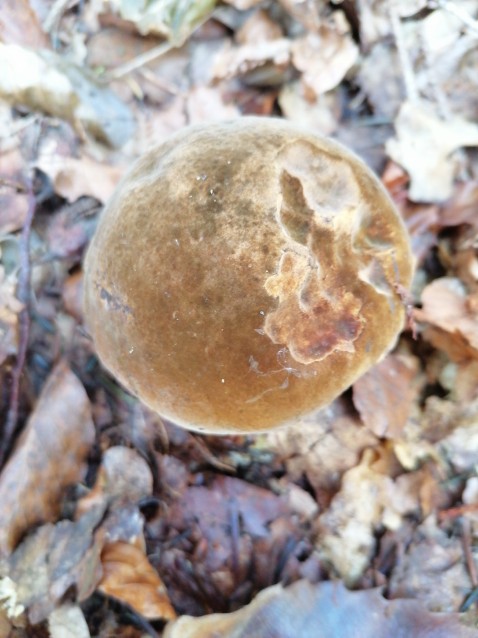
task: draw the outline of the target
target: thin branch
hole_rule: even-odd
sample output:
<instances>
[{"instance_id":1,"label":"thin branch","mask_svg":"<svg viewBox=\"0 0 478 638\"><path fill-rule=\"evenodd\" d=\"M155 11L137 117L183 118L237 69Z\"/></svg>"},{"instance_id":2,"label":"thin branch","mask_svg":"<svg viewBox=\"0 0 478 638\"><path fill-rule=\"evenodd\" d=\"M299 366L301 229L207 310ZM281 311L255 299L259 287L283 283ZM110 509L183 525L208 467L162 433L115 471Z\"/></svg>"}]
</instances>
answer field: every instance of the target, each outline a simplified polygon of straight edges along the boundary
<instances>
[{"instance_id":1,"label":"thin branch","mask_svg":"<svg viewBox=\"0 0 478 638\"><path fill-rule=\"evenodd\" d=\"M106 74L100 81L109 82L117 80L134 71L154 61L171 50L176 47L171 42L167 41L155 47L136 57Z\"/></svg>"},{"instance_id":2,"label":"thin branch","mask_svg":"<svg viewBox=\"0 0 478 638\"><path fill-rule=\"evenodd\" d=\"M415 103L419 101L419 97L413 68L409 53L403 35L403 31L398 8L394 0L389 0L389 7L391 24L401 65L405 88L408 100Z\"/></svg>"},{"instance_id":3,"label":"thin branch","mask_svg":"<svg viewBox=\"0 0 478 638\"><path fill-rule=\"evenodd\" d=\"M9 408L0 443L0 467L3 466L7 453L10 448L17 425L20 388L20 384L25 364L30 331L31 266L30 261L30 237L32 224L36 207L36 201L33 189L33 182L30 177L26 184L28 207L27 215L21 232L19 248L20 267L17 290L17 298L23 304L23 308L19 315L19 341L17 357L12 373Z\"/></svg>"}]
</instances>

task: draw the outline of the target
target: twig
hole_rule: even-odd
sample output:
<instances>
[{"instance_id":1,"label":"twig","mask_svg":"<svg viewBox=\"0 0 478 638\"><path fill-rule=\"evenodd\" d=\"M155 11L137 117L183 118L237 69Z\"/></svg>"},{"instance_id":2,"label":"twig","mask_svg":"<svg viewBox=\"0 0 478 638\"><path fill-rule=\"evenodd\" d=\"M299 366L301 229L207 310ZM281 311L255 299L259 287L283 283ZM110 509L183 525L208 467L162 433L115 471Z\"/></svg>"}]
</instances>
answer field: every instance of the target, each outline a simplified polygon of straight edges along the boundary
<instances>
[{"instance_id":1,"label":"twig","mask_svg":"<svg viewBox=\"0 0 478 638\"><path fill-rule=\"evenodd\" d=\"M52 31L57 28L63 14L70 7L70 3L73 7L76 2L72 3L71 0L56 0L51 7L42 25L45 32L51 34Z\"/></svg>"},{"instance_id":2,"label":"twig","mask_svg":"<svg viewBox=\"0 0 478 638\"><path fill-rule=\"evenodd\" d=\"M389 7L391 23L392 28L400 60L407 98L411 102L418 102L419 98L413 68L407 48L404 40L402 27L398 10L395 0L389 0Z\"/></svg>"},{"instance_id":3,"label":"twig","mask_svg":"<svg viewBox=\"0 0 478 638\"><path fill-rule=\"evenodd\" d=\"M153 61L175 48L175 45L168 41L166 41L127 62L124 64L119 66L115 69L104 76L100 81L109 82L115 80L117 80L147 64Z\"/></svg>"},{"instance_id":4,"label":"twig","mask_svg":"<svg viewBox=\"0 0 478 638\"><path fill-rule=\"evenodd\" d=\"M31 275L30 252L30 233L36 206L35 196L33 190L33 179L27 178L26 189L28 205L27 215L21 232L19 248L20 266L17 290L17 298L23 304L23 308L19 315L19 341L17 357L12 373L9 408L0 443L0 467L3 466L7 453L10 448L17 424L20 386L21 379L26 359L30 329L30 282Z\"/></svg>"}]
</instances>

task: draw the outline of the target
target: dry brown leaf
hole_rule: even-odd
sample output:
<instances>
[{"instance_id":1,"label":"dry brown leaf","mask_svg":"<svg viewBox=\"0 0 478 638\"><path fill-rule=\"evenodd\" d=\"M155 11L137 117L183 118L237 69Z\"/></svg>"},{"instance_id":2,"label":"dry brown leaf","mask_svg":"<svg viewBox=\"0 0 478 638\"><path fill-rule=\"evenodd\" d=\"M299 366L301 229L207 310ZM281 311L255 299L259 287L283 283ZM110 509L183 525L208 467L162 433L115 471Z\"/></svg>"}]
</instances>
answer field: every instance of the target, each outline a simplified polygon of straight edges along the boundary
<instances>
[{"instance_id":1,"label":"dry brown leaf","mask_svg":"<svg viewBox=\"0 0 478 638\"><path fill-rule=\"evenodd\" d=\"M323 26L317 33L308 33L292 42L291 51L293 65L302 73L302 81L305 87L307 95L314 98L336 87L342 80L358 59L358 48L348 33L344 33L332 28Z\"/></svg>"},{"instance_id":2,"label":"dry brown leaf","mask_svg":"<svg viewBox=\"0 0 478 638\"><path fill-rule=\"evenodd\" d=\"M399 437L405 425L410 413L412 404L416 398L418 389L413 383L417 373L418 363L414 358L391 354L371 369L356 382L353 387L353 401L365 425L378 437L395 438Z\"/></svg>"},{"instance_id":3,"label":"dry brown leaf","mask_svg":"<svg viewBox=\"0 0 478 638\"><path fill-rule=\"evenodd\" d=\"M457 168L456 160L453 156L453 152L465 146L478 146L478 126L459 117L452 117L446 121L440 119L428 108L423 104L416 104L409 101L403 103L395 123L396 137L387 141L386 150L391 158L406 169L410 176L411 181L409 196L412 201L441 202L450 197L453 191L453 182Z\"/></svg>"},{"instance_id":4,"label":"dry brown leaf","mask_svg":"<svg viewBox=\"0 0 478 638\"><path fill-rule=\"evenodd\" d=\"M235 33L235 40L239 45L252 44L256 44L265 41L270 41L282 38L284 35L283 31L278 23L272 19L264 9L259 9L251 14L249 17Z\"/></svg>"},{"instance_id":5,"label":"dry brown leaf","mask_svg":"<svg viewBox=\"0 0 478 638\"><path fill-rule=\"evenodd\" d=\"M443 207L440 214L440 223L444 226L455 226L463 224L467 224L478 227L478 217L476 213L478 206L478 183L475 179L467 182L462 182L458 184L450 200Z\"/></svg>"},{"instance_id":6,"label":"dry brown leaf","mask_svg":"<svg viewBox=\"0 0 478 638\"><path fill-rule=\"evenodd\" d=\"M296 81L285 85L282 89L279 95L278 100L283 116L289 120L297 123L311 131L316 131L320 134L325 135L331 135L337 129L341 115L341 98L338 92L330 91L327 94L319 96L314 100L308 100L304 94L304 88L301 82Z\"/></svg>"},{"instance_id":7,"label":"dry brown leaf","mask_svg":"<svg viewBox=\"0 0 478 638\"><path fill-rule=\"evenodd\" d=\"M164 634L164 638L316 638L389 638L393 636L403 636L419 638L476 638L478 631L461 625L457 614L431 614L420 604L411 600L386 601L377 589L352 592L346 590L342 583L325 582L314 585L302 579L286 588L279 585L263 590L245 609L229 614L215 614L199 618L183 616L173 623L169 623Z\"/></svg>"},{"instance_id":8,"label":"dry brown leaf","mask_svg":"<svg viewBox=\"0 0 478 638\"><path fill-rule=\"evenodd\" d=\"M416 531L404 554L396 564L391 576L389 588L389 595L393 598L411 598L421 602L431 611L452 612L459 608L472 586L466 567L463 553L462 540L456 535L451 535L443 530L438 528L434 517L429 517Z\"/></svg>"},{"instance_id":9,"label":"dry brown leaf","mask_svg":"<svg viewBox=\"0 0 478 638\"><path fill-rule=\"evenodd\" d=\"M230 79L237 76L245 78L249 81L253 82L257 81L261 84L274 84L281 83L289 66L290 54L290 41L284 38L274 40L234 47L228 42L217 55L213 67L212 76L215 80L224 79Z\"/></svg>"},{"instance_id":10,"label":"dry brown leaf","mask_svg":"<svg viewBox=\"0 0 478 638\"><path fill-rule=\"evenodd\" d=\"M78 323L83 323L83 275L82 271L77 271L71 275L65 280L62 293L63 301L66 312L76 319Z\"/></svg>"},{"instance_id":11,"label":"dry brown leaf","mask_svg":"<svg viewBox=\"0 0 478 638\"><path fill-rule=\"evenodd\" d=\"M338 399L327 408L321 411L312 419L298 428L293 426L265 434L261 446L275 452L285 463L289 479L299 481L304 474L317 493L324 491L334 492L338 487L341 474L357 464L364 449L377 443L375 436L362 425L357 415L351 413L345 401Z\"/></svg>"},{"instance_id":12,"label":"dry brown leaf","mask_svg":"<svg viewBox=\"0 0 478 638\"><path fill-rule=\"evenodd\" d=\"M94 487L87 496L83 497L78 504L77 511L80 515L95 506L101 505L103 507L108 506L114 508L127 503L136 503L152 493L153 481L150 468L144 459L134 450L121 446L115 446L107 449L104 453L101 465L99 469Z\"/></svg>"},{"instance_id":13,"label":"dry brown leaf","mask_svg":"<svg viewBox=\"0 0 478 638\"><path fill-rule=\"evenodd\" d=\"M70 202L74 201L83 196L89 196L93 197L102 203L106 202L112 194L124 171L123 168L96 161L85 155L81 158L63 157L51 152L47 149L43 149L42 155L37 159L36 166L51 178L56 193Z\"/></svg>"},{"instance_id":14,"label":"dry brown leaf","mask_svg":"<svg viewBox=\"0 0 478 638\"><path fill-rule=\"evenodd\" d=\"M49 40L44 32L36 14L32 9L28 0L2 0L1 4L0 21L0 41L9 44L17 44L27 46L33 48L49 47Z\"/></svg>"},{"instance_id":15,"label":"dry brown leaf","mask_svg":"<svg viewBox=\"0 0 478 638\"><path fill-rule=\"evenodd\" d=\"M56 607L67 591L75 594L74 599L81 602L92 594L101 577L100 555L103 544L103 533L101 529L97 532L95 530L104 515L102 509L95 509L75 522L64 520L54 525L49 523L38 528L20 544L9 558L5 567L11 587L9 598L18 610L27 609L29 619L33 624L43 621Z\"/></svg>"},{"instance_id":16,"label":"dry brown leaf","mask_svg":"<svg viewBox=\"0 0 478 638\"><path fill-rule=\"evenodd\" d=\"M426 322L444 331L443 338L440 342L449 355L458 360L468 359L476 352L475 357L478 356L478 323L476 319L476 301L474 297L468 294L463 284L458 278L444 277L433 281L423 290L421 298L422 302L422 308L415 311L417 321ZM438 344L435 338L433 343ZM447 341L451 342L449 347Z\"/></svg>"},{"instance_id":17,"label":"dry brown leaf","mask_svg":"<svg viewBox=\"0 0 478 638\"><path fill-rule=\"evenodd\" d=\"M177 616L169 600L165 587L156 571L152 567L142 549L132 544L122 542L106 543L101 556L103 571L103 576L98 588L102 593L118 599L129 605L142 616L149 619L155 619L172 620Z\"/></svg>"},{"instance_id":18,"label":"dry brown leaf","mask_svg":"<svg viewBox=\"0 0 478 638\"><path fill-rule=\"evenodd\" d=\"M66 487L82 479L86 469L84 461L94 440L95 435L89 400L82 385L65 362L60 362L50 375L15 449L0 476L0 554L9 555L21 535L34 525L42 522L54 520L59 512L62 495Z\"/></svg>"}]
</instances>

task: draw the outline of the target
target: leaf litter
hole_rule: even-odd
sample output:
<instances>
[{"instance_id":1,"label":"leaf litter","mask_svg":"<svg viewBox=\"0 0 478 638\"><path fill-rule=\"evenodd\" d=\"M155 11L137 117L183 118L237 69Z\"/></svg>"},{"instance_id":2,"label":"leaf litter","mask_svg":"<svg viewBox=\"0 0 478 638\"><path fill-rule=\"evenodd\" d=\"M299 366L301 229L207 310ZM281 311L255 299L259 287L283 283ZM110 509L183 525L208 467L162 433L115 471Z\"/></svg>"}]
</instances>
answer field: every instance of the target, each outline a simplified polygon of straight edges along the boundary
<instances>
[{"instance_id":1,"label":"leaf litter","mask_svg":"<svg viewBox=\"0 0 478 638\"><path fill-rule=\"evenodd\" d=\"M179 0L141 5L124 1L49 4L6 2L0 23L0 54L9 72L0 81L0 369L2 414L16 408L19 427L7 462L0 473L0 635L90 636L292 636L356 636L417 636L478 636L476 609L478 520L477 218L478 194L476 73L478 19L476 2L325 2L230 0L226 3ZM410 231L418 266L412 291L402 291L412 314L394 352L306 425L254 437L205 437L181 431L140 407L99 367L81 319L81 260L95 227L98 212L131 160L187 123L226 119L249 114L284 117L347 142L380 172ZM30 240L31 296L26 307L17 297L21 232L28 210L26 186L33 170L36 207ZM27 345L27 357L17 394L7 392L19 348ZM18 315L27 309L31 324L27 344L18 329Z\"/></svg>"}]
</instances>

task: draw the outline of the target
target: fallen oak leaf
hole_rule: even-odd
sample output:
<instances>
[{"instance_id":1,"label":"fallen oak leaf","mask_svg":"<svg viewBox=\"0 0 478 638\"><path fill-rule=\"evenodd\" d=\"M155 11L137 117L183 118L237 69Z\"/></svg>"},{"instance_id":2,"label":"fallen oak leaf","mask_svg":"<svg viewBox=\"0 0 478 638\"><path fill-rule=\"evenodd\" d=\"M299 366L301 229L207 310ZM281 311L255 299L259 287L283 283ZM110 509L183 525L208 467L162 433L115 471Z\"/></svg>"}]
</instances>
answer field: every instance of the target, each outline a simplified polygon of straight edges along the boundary
<instances>
[{"instance_id":1,"label":"fallen oak leaf","mask_svg":"<svg viewBox=\"0 0 478 638\"><path fill-rule=\"evenodd\" d=\"M147 619L156 619L171 620L177 617L169 600L166 589L158 574L150 564L142 548L137 545L119 541L105 544L101 556L103 575L98 587L99 591L130 605L134 610Z\"/></svg>"},{"instance_id":2,"label":"fallen oak leaf","mask_svg":"<svg viewBox=\"0 0 478 638\"><path fill-rule=\"evenodd\" d=\"M86 470L85 459L94 441L95 432L88 398L82 385L63 360L52 371L14 451L0 475L0 555L9 555L21 536L33 525L54 520L59 513L61 497L66 487L82 479Z\"/></svg>"}]
</instances>

